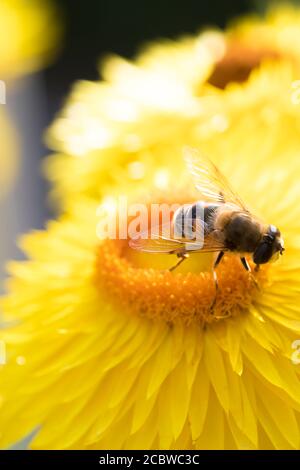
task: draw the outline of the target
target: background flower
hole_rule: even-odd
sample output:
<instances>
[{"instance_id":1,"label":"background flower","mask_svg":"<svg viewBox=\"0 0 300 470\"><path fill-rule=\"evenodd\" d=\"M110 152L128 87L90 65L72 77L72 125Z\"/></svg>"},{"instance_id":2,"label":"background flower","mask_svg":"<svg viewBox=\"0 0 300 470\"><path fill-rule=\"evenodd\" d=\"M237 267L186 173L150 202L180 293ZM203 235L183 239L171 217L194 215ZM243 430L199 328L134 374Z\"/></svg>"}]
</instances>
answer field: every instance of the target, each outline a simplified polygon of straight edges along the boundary
<instances>
[{"instance_id":1,"label":"background flower","mask_svg":"<svg viewBox=\"0 0 300 470\"><path fill-rule=\"evenodd\" d=\"M227 38L228 44L237 43L242 48L247 46L252 48L253 52L259 53L261 51L277 58L289 58L299 68L300 50L297 37L298 39L300 32L300 11L298 6L288 2L273 2L266 11L264 17L254 13L232 22L231 26L227 32Z\"/></svg>"},{"instance_id":2,"label":"background flower","mask_svg":"<svg viewBox=\"0 0 300 470\"><path fill-rule=\"evenodd\" d=\"M1 175L1 193L5 189L15 173L18 150L15 142L16 136L11 129L14 125L8 123L9 115L5 110L8 92L11 99L12 93L12 82L24 75L31 73L39 69L50 61L57 47L59 24L52 4L44 0L33 0L29 3L23 0L2 0L0 6L0 38L1 102L2 136L1 140L4 144L1 153L0 161Z\"/></svg>"},{"instance_id":3,"label":"background flower","mask_svg":"<svg viewBox=\"0 0 300 470\"><path fill-rule=\"evenodd\" d=\"M285 138L285 132L289 132L291 119L292 132L298 128L293 116L298 113L290 99L292 95L291 83L298 78L298 67L294 65L298 56L297 48L289 46L300 37L298 23L299 10L291 7L271 9L265 20L241 20L225 33L215 30L209 30L191 38L149 46L133 62L117 57L107 59L101 69L103 81L77 83L66 105L48 133L48 144L58 153L51 155L46 164L46 173L54 184L52 195L66 208L75 203L78 195L97 199L107 192L122 191L122 185L129 177L133 186L138 187L147 178L159 186L168 179L171 155L172 166L181 171L181 143L198 146L210 150L213 140L209 136L214 132L225 135L221 146L238 140L226 138L233 132L244 134L236 148L232 149L238 155L242 155L243 145L252 145L249 136L253 112L257 112L262 124L262 133L268 132L267 142L278 152L277 138ZM244 97L244 88L239 92L230 93L231 83L244 81L248 94ZM273 64L274 77L264 76L263 70L268 70L271 60ZM278 134L274 129L283 125L286 131ZM277 96L282 76L286 84L280 88L281 96ZM220 110L216 104L219 99L226 103ZM261 67L262 71L259 75L250 73ZM253 85L246 86L248 78ZM253 36L260 38L253 42ZM221 91L226 84L226 91Z\"/></svg>"},{"instance_id":4,"label":"background flower","mask_svg":"<svg viewBox=\"0 0 300 470\"><path fill-rule=\"evenodd\" d=\"M289 60L298 74L299 72L299 65L300 51L297 45L300 32L300 8L287 2L280 3L270 2L264 16L254 13L241 18L236 19L227 29L224 39L224 52L215 67L210 77L210 83L221 88L225 88L228 83L234 81L242 81L246 80L253 69L266 59L281 60Z\"/></svg>"},{"instance_id":5,"label":"background flower","mask_svg":"<svg viewBox=\"0 0 300 470\"><path fill-rule=\"evenodd\" d=\"M15 78L18 76L30 73L39 69L51 60L57 47L59 27L59 23L53 4L45 0L32 0L28 2L25 0L2 0L0 7L0 55L1 79ZM9 42L6 38L10 38Z\"/></svg>"},{"instance_id":6,"label":"background flower","mask_svg":"<svg viewBox=\"0 0 300 470\"><path fill-rule=\"evenodd\" d=\"M122 182L126 185L129 177L133 186L139 187L145 178L156 181L158 187L166 180L171 154L176 158L178 150L178 140L182 140L190 123L205 112L199 100L198 91L209 74L221 40L221 34L212 32L196 38L186 38L179 42L168 42L149 47L133 64L117 57L107 59L103 69L104 81L94 83L90 82L81 82L76 85L68 103L54 123L48 135L48 142L59 154L50 158L47 164L47 172L51 180L55 181L53 193L58 199L63 198L65 204L70 204L74 196L98 197L122 187ZM61 178L62 171L65 177Z\"/></svg>"},{"instance_id":7,"label":"background flower","mask_svg":"<svg viewBox=\"0 0 300 470\"><path fill-rule=\"evenodd\" d=\"M32 226L39 217L36 197L30 198L37 186L30 164L34 159L38 150L39 142L38 127L43 118L42 114L41 91L43 87L36 76L31 75L51 62L57 49L60 33L60 22L57 17L53 2L44 0L2 0L0 4L0 120L0 135L1 141L0 164L0 217L2 221L0 257L0 291L2 291L3 267L6 260L11 256L17 256L14 240L17 233L22 232ZM25 208L25 200L29 203Z\"/></svg>"}]
</instances>

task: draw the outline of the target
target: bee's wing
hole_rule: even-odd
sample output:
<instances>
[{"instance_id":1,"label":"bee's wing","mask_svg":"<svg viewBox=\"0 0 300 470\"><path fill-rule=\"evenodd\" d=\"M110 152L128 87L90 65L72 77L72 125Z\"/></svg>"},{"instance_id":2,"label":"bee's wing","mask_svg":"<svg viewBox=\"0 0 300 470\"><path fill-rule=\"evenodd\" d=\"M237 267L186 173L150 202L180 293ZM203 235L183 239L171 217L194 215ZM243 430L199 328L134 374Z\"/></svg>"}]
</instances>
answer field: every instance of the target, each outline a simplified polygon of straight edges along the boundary
<instances>
[{"instance_id":1,"label":"bee's wing","mask_svg":"<svg viewBox=\"0 0 300 470\"><path fill-rule=\"evenodd\" d=\"M196 149L188 147L184 147L184 158L189 171L193 177L196 189L203 195L205 200L221 203L230 203L241 208L241 210L248 212L249 211L238 195L234 192L226 178L210 160L210 159Z\"/></svg>"},{"instance_id":2,"label":"bee's wing","mask_svg":"<svg viewBox=\"0 0 300 470\"><path fill-rule=\"evenodd\" d=\"M160 253L171 254L191 252L203 252L226 251L227 249L222 242L213 236L213 232L207 235L205 233L205 222L201 222L202 226L198 226L195 231L195 239L191 240L190 238L182 238L178 239L172 237L172 232L170 235L170 229L169 224L159 226L152 229L152 233L150 232L143 233L129 241L129 246L136 250L148 253ZM153 238L153 233L155 233L155 238ZM202 233L204 234L204 238L202 237ZM201 235L199 232L201 229Z\"/></svg>"},{"instance_id":3,"label":"bee's wing","mask_svg":"<svg viewBox=\"0 0 300 470\"><path fill-rule=\"evenodd\" d=\"M130 240L129 243L130 247L140 251L152 253L175 253L187 251L193 246L194 249L203 247L203 236L201 236L200 230L204 229L204 222L200 222L201 227L198 227L199 232L199 236L192 240L182 237L175 237L174 228L171 223L163 224L153 227L148 231L140 234L136 237ZM196 240L202 240L196 246Z\"/></svg>"},{"instance_id":4,"label":"bee's wing","mask_svg":"<svg viewBox=\"0 0 300 470\"><path fill-rule=\"evenodd\" d=\"M131 239L129 242L130 247L139 251L150 253L162 253L168 254L173 253L177 253L185 251L185 247L184 243L178 241L168 240L161 238L153 239L149 238L145 239L146 238L138 237L140 238Z\"/></svg>"}]
</instances>

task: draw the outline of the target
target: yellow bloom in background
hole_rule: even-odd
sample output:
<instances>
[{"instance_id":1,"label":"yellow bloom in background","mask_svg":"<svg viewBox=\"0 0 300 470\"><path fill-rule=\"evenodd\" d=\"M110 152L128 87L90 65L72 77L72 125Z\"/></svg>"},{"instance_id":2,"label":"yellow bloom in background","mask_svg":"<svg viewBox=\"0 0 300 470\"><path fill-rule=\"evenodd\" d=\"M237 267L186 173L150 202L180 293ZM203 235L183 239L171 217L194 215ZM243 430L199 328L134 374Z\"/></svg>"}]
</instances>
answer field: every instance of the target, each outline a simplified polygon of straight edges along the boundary
<instances>
[{"instance_id":1,"label":"yellow bloom in background","mask_svg":"<svg viewBox=\"0 0 300 470\"><path fill-rule=\"evenodd\" d=\"M20 150L17 143L17 133L13 128L14 126L6 110L6 106L3 102L8 89L12 84L13 80L38 70L52 59L57 47L60 31L59 23L53 5L50 1L42 0L2 0L0 4L0 83L1 102L0 107L1 135L0 170L0 199L10 187L15 177L18 166L18 159Z\"/></svg>"},{"instance_id":2,"label":"yellow bloom in background","mask_svg":"<svg viewBox=\"0 0 300 470\"><path fill-rule=\"evenodd\" d=\"M93 202L78 204L75 213L50 224L47 231L35 233L24 238L21 244L31 261L11 264L10 294L2 304L8 326L1 334L7 350L7 363L0 372L1 406L0 418L1 446L5 448L37 428L37 433L31 444L33 449L151 449L266 449L300 449L300 422L299 365L292 364L293 342L300 336L299 305L299 220L299 186L300 164L298 158L288 159L290 146L287 140L286 152L276 159L270 154L267 163L250 149L238 160L231 152L217 159L223 171L235 181L236 189L265 220L280 227L286 243L286 251L280 262L262 268L256 276L260 291L233 255L227 255L219 269L220 295L214 308L214 316L228 315L217 321L210 313L210 306L215 294L209 259L200 254L192 256L183 267L173 273L161 270L171 266L175 260L172 256L139 254L129 248L126 241L99 240L96 235L97 225L96 206ZM175 202L185 197L174 181L166 194ZM128 186L127 192L131 200L142 201ZM261 143L254 132L251 136L259 150Z\"/></svg>"},{"instance_id":3,"label":"yellow bloom in background","mask_svg":"<svg viewBox=\"0 0 300 470\"><path fill-rule=\"evenodd\" d=\"M300 48L298 39L300 34L300 7L287 2L279 3L273 2L266 12L264 17L254 14L237 19L227 31L227 43L229 48L232 43L239 44L241 48L249 46L253 53L261 51L279 58L283 57L288 58L296 64L299 69L300 53Z\"/></svg>"},{"instance_id":4,"label":"yellow bloom in background","mask_svg":"<svg viewBox=\"0 0 300 470\"><path fill-rule=\"evenodd\" d=\"M53 193L56 199L62 199L66 205L72 204L77 196L98 197L119 188L130 179L133 187L138 187L146 180L156 181L159 188L169 165L170 155L178 151L177 141L184 141L184 136L192 121L205 113L198 96L202 85L210 74L213 64L221 55L223 42L221 33L211 31L194 38L185 38L178 42L171 41L152 46L139 56L135 64L118 57L113 57L106 60L102 71L105 81L95 82L80 82L76 84L67 105L54 123L47 136L50 147L59 153L51 157L47 163L47 173L50 179L55 182Z\"/></svg>"},{"instance_id":5,"label":"yellow bloom in background","mask_svg":"<svg viewBox=\"0 0 300 470\"><path fill-rule=\"evenodd\" d=\"M2 0L0 6L0 61L1 79L10 79L22 75L36 71L51 60L56 49L59 32L59 23L52 3L45 0L30 0L30 2L23 0Z\"/></svg>"},{"instance_id":6,"label":"yellow bloom in background","mask_svg":"<svg viewBox=\"0 0 300 470\"><path fill-rule=\"evenodd\" d=\"M103 81L95 82L81 82L76 85L65 107L47 134L49 145L56 153L49 158L46 164L46 173L54 184L52 195L66 210L75 202L78 196L98 198L108 192L122 190L122 182L130 178L133 187L137 187L146 180L157 181L158 187L164 178L171 154L174 164L181 166L181 158L177 143L189 143L196 146L203 145L203 137L212 127L221 133L232 132L233 127L224 114L214 114L209 122L206 118L211 95L221 97L221 90L226 86L225 95L232 83L247 80L253 71L269 61L291 63L291 83L285 82L287 89L282 92L286 97L291 89L292 81L298 79L300 71L297 62L300 57L298 46L300 35L300 9L292 6L271 7L264 20L258 17L241 19L224 33L216 30L205 31L193 38L184 38L175 42L168 41L147 47L133 62L117 57L111 57L104 62L101 69ZM235 103L236 121L245 123L247 118L243 116L245 106L258 107L264 117L263 129L273 133L275 116L280 111L281 120L288 133L289 128L276 94L277 79L272 77L270 84L259 83L260 95L256 98L256 84L247 104L242 98ZM274 149L278 133L274 132ZM205 128L201 129L201 122L206 121ZM261 100L266 101L266 106L261 106ZM111 172L111 163L115 169Z\"/></svg>"},{"instance_id":7,"label":"yellow bloom in background","mask_svg":"<svg viewBox=\"0 0 300 470\"><path fill-rule=\"evenodd\" d=\"M228 83L234 81L242 81L246 80L253 69L266 59L281 60L289 60L299 75L300 69L300 49L299 45L300 29L300 8L289 3L277 4L275 2L270 4L264 16L259 15L254 13L233 21L231 26L227 28L224 38L224 53L216 65L209 79L210 83L221 88L225 88Z\"/></svg>"}]
</instances>

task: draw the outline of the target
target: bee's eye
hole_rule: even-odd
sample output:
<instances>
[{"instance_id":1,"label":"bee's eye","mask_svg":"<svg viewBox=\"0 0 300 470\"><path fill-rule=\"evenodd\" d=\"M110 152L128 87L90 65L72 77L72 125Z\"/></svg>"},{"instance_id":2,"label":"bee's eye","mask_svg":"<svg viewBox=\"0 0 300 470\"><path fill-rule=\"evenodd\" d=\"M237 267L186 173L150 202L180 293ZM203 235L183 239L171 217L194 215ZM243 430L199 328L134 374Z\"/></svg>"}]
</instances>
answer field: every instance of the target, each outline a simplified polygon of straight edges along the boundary
<instances>
[{"instance_id":1,"label":"bee's eye","mask_svg":"<svg viewBox=\"0 0 300 470\"><path fill-rule=\"evenodd\" d=\"M266 263L271 259L273 252L272 245L266 242L262 242L257 248L254 253L253 258L254 263L257 264L262 264Z\"/></svg>"}]
</instances>

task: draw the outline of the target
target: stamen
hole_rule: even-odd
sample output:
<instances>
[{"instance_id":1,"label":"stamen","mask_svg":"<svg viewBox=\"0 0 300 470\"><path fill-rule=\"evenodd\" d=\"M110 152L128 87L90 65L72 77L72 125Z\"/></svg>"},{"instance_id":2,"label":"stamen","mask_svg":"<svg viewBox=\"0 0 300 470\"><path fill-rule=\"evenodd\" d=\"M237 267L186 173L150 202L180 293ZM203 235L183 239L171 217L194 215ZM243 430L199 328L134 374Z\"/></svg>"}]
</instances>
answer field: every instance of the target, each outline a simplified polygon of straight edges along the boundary
<instances>
[{"instance_id":1,"label":"stamen","mask_svg":"<svg viewBox=\"0 0 300 470\"><path fill-rule=\"evenodd\" d=\"M133 259L127 241L116 241L108 240L101 243L98 249L95 278L97 287L101 291L101 295L107 296L107 300L114 303L122 310L130 315L136 315L173 324L179 322L188 325L195 322L202 325L208 324L241 314L246 311L257 295L261 295L257 285L262 286L266 279L266 267L250 275L243 267L238 257L233 254L225 255L217 270L219 288L215 303L216 290L211 265L197 272L197 268L190 272L181 272L181 268L174 271L156 269L149 267L142 267L140 257L144 256L139 254ZM172 254L163 259L170 259L169 265L172 266L175 258ZM161 255L149 255L150 261ZM206 255L193 255L198 257Z\"/></svg>"}]
</instances>

